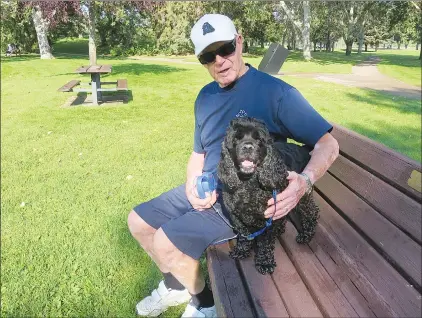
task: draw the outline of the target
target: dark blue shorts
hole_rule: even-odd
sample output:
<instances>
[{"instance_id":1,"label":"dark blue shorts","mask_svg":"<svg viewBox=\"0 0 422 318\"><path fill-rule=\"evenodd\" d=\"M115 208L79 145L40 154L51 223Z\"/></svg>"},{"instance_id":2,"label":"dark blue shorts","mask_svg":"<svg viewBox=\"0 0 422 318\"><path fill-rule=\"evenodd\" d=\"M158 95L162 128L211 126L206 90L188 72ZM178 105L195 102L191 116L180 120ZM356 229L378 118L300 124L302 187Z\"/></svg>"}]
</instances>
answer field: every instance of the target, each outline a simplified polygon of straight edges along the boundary
<instances>
[{"instance_id":1,"label":"dark blue shorts","mask_svg":"<svg viewBox=\"0 0 422 318\"><path fill-rule=\"evenodd\" d=\"M222 243L236 236L232 229L228 224L227 213L222 203L218 200L213 206L221 213L219 215L213 208L202 211L198 211L193 208L189 202L185 193L185 185L181 185L149 201L136 206L134 210L141 218L151 226L156 229L162 228L164 232L172 243L181 251L185 254L195 259L199 259L208 246Z\"/></svg>"}]
</instances>

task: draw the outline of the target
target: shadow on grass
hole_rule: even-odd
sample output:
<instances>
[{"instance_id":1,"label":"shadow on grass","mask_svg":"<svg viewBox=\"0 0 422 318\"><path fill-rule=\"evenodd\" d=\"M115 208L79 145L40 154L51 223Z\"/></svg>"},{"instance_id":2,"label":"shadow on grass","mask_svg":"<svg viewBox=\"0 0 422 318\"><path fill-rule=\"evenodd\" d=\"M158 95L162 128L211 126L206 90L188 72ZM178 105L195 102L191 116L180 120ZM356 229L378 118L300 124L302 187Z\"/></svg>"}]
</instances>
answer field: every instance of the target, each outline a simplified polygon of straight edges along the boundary
<instances>
[{"instance_id":1,"label":"shadow on grass","mask_svg":"<svg viewBox=\"0 0 422 318\"><path fill-rule=\"evenodd\" d=\"M367 89L365 96L357 94L351 93L346 93L347 96L354 100L359 102L363 102L387 109L392 109L401 113L414 114L420 115L421 113L420 101L411 100L406 98L395 96L387 95L373 90ZM391 101L394 97L394 102Z\"/></svg>"},{"instance_id":2,"label":"shadow on grass","mask_svg":"<svg viewBox=\"0 0 422 318\"><path fill-rule=\"evenodd\" d=\"M174 72L182 72L187 70L180 67L173 67L165 65L153 64L131 63L126 63L113 66L113 74L130 74L139 75L147 73L160 74L166 74Z\"/></svg>"},{"instance_id":3,"label":"shadow on grass","mask_svg":"<svg viewBox=\"0 0 422 318\"><path fill-rule=\"evenodd\" d=\"M339 51L331 52L319 51L317 52L311 52L312 58L312 62L322 65L337 64L349 64L354 65L367 59L374 52L368 52L357 55L359 54L352 52L352 55L348 56L345 55L345 51ZM303 56L302 51L290 51L289 55L286 60L286 62L292 61L297 62L306 62Z\"/></svg>"},{"instance_id":4,"label":"shadow on grass","mask_svg":"<svg viewBox=\"0 0 422 318\"><path fill-rule=\"evenodd\" d=\"M118 75L122 74L139 75L150 73L155 74L166 74L174 72L182 72L187 70L179 67L173 67L165 65L152 64L132 63L123 63L125 64L112 65L112 72L107 74L101 74L101 80ZM89 74L79 74L75 72L65 72L67 73L62 73L51 75L54 76L62 76L66 75L73 76L86 76L88 82L89 80ZM82 65L87 65L90 63L88 62Z\"/></svg>"},{"instance_id":5,"label":"shadow on grass","mask_svg":"<svg viewBox=\"0 0 422 318\"><path fill-rule=\"evenodd\" d=\"M404 122L402 126L395 123L391 125L385 123L387 122L380 120L374 125L351 123L344 126L354 131L386 146L418 162L421 162L420 141L419 143L421 131L419 129L406 126Z\"/></svg>"},{"instance_id":6,"label":"shadow on grass","mask_svg":"<svg viewBox=\"0 0 422 318\"><path fill-rule=\"evenodd\" d=\"M40 58L40 56L39 55L31 54L22 54L22 55L7 57L3 55L1 57L1 63L6 63L24 61L39 60Z\"/></svg>"}]
</instances>

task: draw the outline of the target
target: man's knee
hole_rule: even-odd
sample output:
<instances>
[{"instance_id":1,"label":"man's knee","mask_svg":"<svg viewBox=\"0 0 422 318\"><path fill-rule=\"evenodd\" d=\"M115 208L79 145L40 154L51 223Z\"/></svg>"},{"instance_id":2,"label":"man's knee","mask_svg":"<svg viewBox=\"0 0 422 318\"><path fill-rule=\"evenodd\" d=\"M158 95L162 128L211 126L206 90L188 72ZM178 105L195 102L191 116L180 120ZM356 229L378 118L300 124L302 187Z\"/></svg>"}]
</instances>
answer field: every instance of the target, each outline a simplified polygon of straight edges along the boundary
<instances>
[{"instance_id":1,"label":"man's knee","mask_svg":"<svg viewBox=\"0 0 422 318\"><path fill-rule=\"evenodd\" d=\"M139 241L142 237L149 236L153 236L156 231L156 229L155 229L143 220L136 212L132 210L129 214L127 219L129 231L130 231L133 237Z\"/></svg>"},{"instance_id":2,"label":"man's knee","mask_svg":"<svg viewBox=\"0 0 422 318\"><path fill-rule=\"evenodd\" d=\"M169 239L161 228L157 230L154 236L153 247L155 255L159 258L161 262L171 268L172 267L180 262L181 258L185 257L189 257L179 250Z\"/></svg>"}]
</instances>

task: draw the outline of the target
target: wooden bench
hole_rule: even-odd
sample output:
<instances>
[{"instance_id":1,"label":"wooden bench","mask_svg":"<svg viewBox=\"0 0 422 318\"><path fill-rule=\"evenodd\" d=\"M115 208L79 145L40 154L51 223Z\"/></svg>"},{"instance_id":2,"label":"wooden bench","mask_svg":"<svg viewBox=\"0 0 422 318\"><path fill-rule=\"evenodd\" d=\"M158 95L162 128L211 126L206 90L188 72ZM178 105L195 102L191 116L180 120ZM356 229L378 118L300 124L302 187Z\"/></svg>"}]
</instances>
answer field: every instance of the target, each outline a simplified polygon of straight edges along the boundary
<instances>
[{"instance_id":1,"label":"wooden bench","mask_svg":"<svg viewBox=\"0 0 422 318\"><path fill-rule=\"evenodd\" d=\"M72 92L74 87L80 84L80 80L71 80L71 81L65 84L65 85L58 89L59 92Z\"/></svg>"},{"instance_id":2,"label":"wooden bench","mask_svg":"<svg viewBox=\"0 0 422 318\"><path fill-rule=\"evenodd\" d=\"M278 266L272 275L263 276L254 269L253 257L240 261L234 261L228 255L232 242L212 247L207 250L207 263L213 292L219 317L421 317L421 164L370 140L335 124L332 134L340 144L340 156L325 175L315 185L314 197L322 210L315 238L307 246L295 243L296 230L294 223L287 222L286 231L276 243L275 255Z\"/></svg>"},{"instance_id":3,"label":"wooden bench","mask_svg":"<svg viewBox=\"0 0 422 318\"><path fill-rule=\"evenodd\" d=\"M117 91L126 91L128 90L128 86L127 81L126 79L118 79L117 82Z\"/></svg>"}]
</instances>

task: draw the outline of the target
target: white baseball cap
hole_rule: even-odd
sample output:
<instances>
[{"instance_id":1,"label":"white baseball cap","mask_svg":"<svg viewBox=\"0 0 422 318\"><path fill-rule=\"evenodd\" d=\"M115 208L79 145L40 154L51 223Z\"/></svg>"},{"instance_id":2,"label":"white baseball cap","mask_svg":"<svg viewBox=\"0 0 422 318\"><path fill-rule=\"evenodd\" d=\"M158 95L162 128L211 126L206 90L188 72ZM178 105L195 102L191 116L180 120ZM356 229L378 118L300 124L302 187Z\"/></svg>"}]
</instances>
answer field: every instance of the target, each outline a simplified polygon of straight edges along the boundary
<instances>
[{"instance_id":1,"label":"white baseball cap","mask_svg":"<svg viewBox=\"0 0 422 318\"><path fill-rule=\"evenodd\" d=\"M195 49L195 55L199 56L202 51L211 44L216 42L223 41L229 41L234 39L237 32L235 27L231 19L224 15L218 14L206 14L199 19L192 28L190 37L194 45Z\"/></svg>"}]
</instances>

